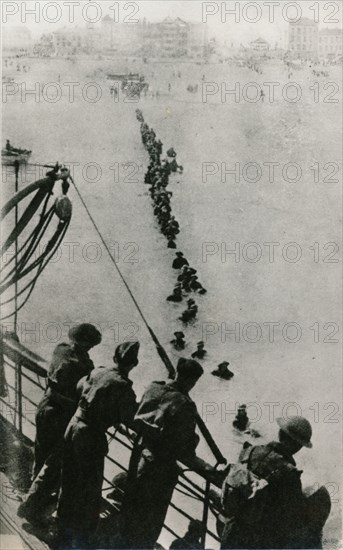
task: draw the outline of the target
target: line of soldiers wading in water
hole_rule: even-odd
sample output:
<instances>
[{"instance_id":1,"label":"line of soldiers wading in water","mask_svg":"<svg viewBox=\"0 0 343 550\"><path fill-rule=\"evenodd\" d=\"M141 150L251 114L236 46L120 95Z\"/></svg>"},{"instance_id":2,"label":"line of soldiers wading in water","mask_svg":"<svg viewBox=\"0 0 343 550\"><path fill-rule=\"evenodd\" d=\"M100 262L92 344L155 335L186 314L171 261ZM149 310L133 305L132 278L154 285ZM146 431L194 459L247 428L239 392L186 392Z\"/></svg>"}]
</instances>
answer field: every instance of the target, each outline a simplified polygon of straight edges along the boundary
<instances>
[{"instance_id":1,"label":"line of soldiers wading in water","mask_svg":"<svg viewBox=\"0 0 343 550\"><path fill-rule=\"evenodd\" d=\"M142 141L149 154L150 160L147 172L145 176L145 183L150 185L149 192L152 198L154 207L154 214L157 218L162 233L167 239L169 248L176 248L175 240L180 231L179 225L172 213L171 202L172 192L167 190L169 182L169 177L172 172L177 172L182 173L183 167L177 164L175 151L171 147L167 152L167 158L161 161L162 150L163 146L161 140L157 140L154 130L149 128L144 120L142 112L137 109L136 112L137 118L141 125L141 131ZM173 268L181 270L178 280L171 295L167 297L167 300L173 302L181 302L183 298L183 293L197 292L204 295L206 291L198 280L195 269L191 268L187 260L183 256L183 252L176 252L176 258L173 263ZM187 301L188 307L182 314L180 318L184 324L187 324L195 319L197 314L198 308L193 299ZM178 341L177 348L181 349L182 343Z\"/></svg>"},{"instance_id":2,"label":"line of soldiers wading in water","mask_svg":"<svg viewBox=\"0 0 343 550\"><path fill-rule=\"evenodd\" d=\"M139 342L124 342L115 349L112 366L95 368L89 356L89 350L101 342L101 334L95 326L86 323L70 328L69 343L61 343L55 348L48 371L47 388L36 412L35 458L32 484L25 501L18 507L18 515L29 521L38 530L53 525L54 534L48 544L55 548L111 548L152 549L156 546L178 478L178 461L211 480L221 491L214 491L212 497L221 511L217 518L217 528L222 541L222 549L252 548L256 549L295 548L321 548L322 530L330 511L330 496L324 486L309 496L302 492L301 473L296 466L294 455L304 447L311 447L312 427L304 417L278 418L279 440L263 445L253 446L246 442L236 463L219 470L195 456L199 438L196 431L197 409L189 394L203 373L203 367L193 359L179 358L174 381L151 383L138 404L129 372L138 365ZM104 522L99 520L102 504L102 491L105 457L108 451L106 432L111 427L129 427L133 446L127 474L120 474L113 479L114 494L121 494L121 511ZM171 548L200 548L201 522L192 520L185 538L173 541ZM50 516L56 509L55 520Z\"/></svg>"},{"instance_id":3,"label":"line of soldiers wading in water","mask_svg":"<svg viewBox=\"0 0 343 550\"><path fill-rule=\"evenodd\" d=\"M151 383L138 404L129 374L138 364L139 342L124 342L115 349L112 366L94 368L88 352L101 342L101 334L95 326L85 323L69 329L69 342L56 345L48 371L47 388L37 409L36 420L35 458L31 486L25 500L18 508L18 515L26 519L41 533L44 526L54 533L48 543L55 548L113 548L150 549L156 547L179 474L178 461L211 481L214 487L211 496L220 512L217 516L217 527L222 549L322 548L322 531L331 509L330 496L325 487L307 493L302 490L301 473L296 466L294 455L304 447L311 447L312 428L307 419L301 417L277 418L279 429L278 440L264 445L244 444L237 463L220 468L211 466L195 455L199 439L196 433L197 409L189 393L203 374L203 368L196 359L202 359L206 353L201 344L191 358L178 358L175 380ZM142 126L142 137L152 159L146 177L162 229L172 248L179 227L171 215L170 196L166 189L170 172L177 165L176 161L157 163L163 147L138 113ZM100 521L105 456L108 452L107 431L111 426L119 430L121 426L129 428L133 446L127 473L115 477L112 481L114 488L112 496L117 502L120 494L120 513ZM170 548L200 548L201 521L191 521L185 537L174 541ZM248 419L243 405L234 423L238 429L245 429ZM173 266L178 269L188 267L188 263L179 252ZM184 349L183 334L179 332L173 342L176 349ZM183 291L190 281L188 275L180 280ZM223 378L228 363L214 373Z\"/></svg>"},{"instance_id":4,"label":"line of soldiers wading in water","mask_svg":"<svg viewBox=\"0 0 343 550\"><path fill-rule=\"evenodd\" d=\"M183 167L177 164L175 150L171 147L167 152L167 158L161 160L163 145L162 140L157 140L155 132L145 121L141 110L137 109L136 114L137 119L140 123L142 141L149 155L150 161L145 177L145 184L150 185L149 192L153 201L153 210L159 224L162 233L167 239L169 248L176 248L175 240L180 231L179 223L172 214L171 202L172 192L167 190L170 176L172 172L183 173ZM174 269L180 270L173 292L165 299L170 302L177 303L183 302L183 297L191 293L206 294L206 290L198 280L197 271L191 267L181 251L178 251L172 265ZM198 307L193 298L188 298L187 303L187 309L184 310L179 318L185 326L191 323L196 319ZM226 380L233 378L233 373L227 368L229 363L224 360L212 374ZM175 338L170 342L178 352L185 348L184 332L177 330L174 334ZM200 341L197 345L197 350L192 353L192 359L203 359L207 353L204 347L204 342Z\"/></svg>"}]
</instances>

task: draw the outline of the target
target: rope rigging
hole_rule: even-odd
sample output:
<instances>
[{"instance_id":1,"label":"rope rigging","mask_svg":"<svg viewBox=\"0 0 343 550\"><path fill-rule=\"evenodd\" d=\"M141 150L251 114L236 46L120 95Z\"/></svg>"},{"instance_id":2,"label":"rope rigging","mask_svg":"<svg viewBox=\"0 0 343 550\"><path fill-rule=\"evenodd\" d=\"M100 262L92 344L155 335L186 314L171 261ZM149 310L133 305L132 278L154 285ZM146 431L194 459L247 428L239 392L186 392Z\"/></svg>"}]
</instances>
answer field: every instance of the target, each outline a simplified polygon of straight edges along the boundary
<instances>
[{"instance_id":1,"label":"rope rigging","mask_svg":"<svg viewBox=\"0 0 343 550\"><path fill-rule=\"evenodd\" d=\"M2 307L14 301L15 303L13 311L1 317L2 321L16 315L26 304L32 293L39 277L56 252L62 241L69 226L72 211L71 202L66 195L70 186L68 182L69 171L57 164L47 173L47 177L37 181L16 193L2 209L1 216L3 221L15 206L17 212L18 204L27 196L36 191L33 197L2 246L0 255L3 257L13 243L16 243L15 254L0 268L0 296L15 287L14 293L8 298L1 301L0 306ZM58 225L44 249L39 255L35 257L37 250L54 219L54 213L59 219ZM18 239L34 217L41 205L40 219L24 242L18 247ZM54 203L49 208L49 202L52 197L54 185L57 180L62 180L62 196L55 199ZM18 292L17 283L35 271L34 276ZM20 305L17 304L17 298L27 293ZM19 173L16 169L16 179Z\"/></svg>"},{"instance_id":2,"label":"rope rigging","mask_svg":"<svg viewBox=\"0 0 343 550\"><path fill-rule=\"evenodd\" d=\"M28 237L20 247L17 252L18 256L31 242L31 247L36 237L35 237L39 232L40 229L47 218L51 211L51 208L45 215L41 214L41 219L39 223L33 230ZM14 255L7 261L7 266L15 260L15 255ZM6 276L4 280L6 280L11 273L15 272L15 266ZM1 274L4 269L5 268L0 268L0 272ZM19 261L22 262L23 258ZM26 253L26 255L28 251L27 249Z\"/></svg>"},{"instance_id":3,"label":"rope rigging","mask_svg":"<svg viewBox=\"0 0 343 550\"><path fill-rule=\"evenodd\" d=\"M39 266L35 276L33 278L26 286L17 293L17 297L21 296L28 289L28 294L20 305L11 313L5 316L1 317L1 320L4 320L14 316L16 312L20 311L24 306L26 304L32 293L39 277L49 262L56 252L61 243L68 228L69 224L68 222L63 228L59 238L53 247L51 247L51 252L47 257L47 254L43 253L40 258L39 262L35 262L35 264L32 268ZM9 299L5 301L0 304L2 306L15 300L15 295ZM28 270L21 275L23 276L27 274ZM44 263L44 258L47 260Z\"/></svg>"},{"instance_id":4,"label":"rope rigging","mask_svg":"<svg viewBox=\"0 0 343 550\"><path fill-rule=\"evenodd\" d=\"M44 233L47 227L50 222L54 212L53 207L47 212L47 214L41 217L41 220L29 237L14 256L11 259L7 264L6 267L17 257L17 260L20 253L27 248L23 255L19 260L16 266L13 267L5 276L2 281L2 284L0 292L1 293L6 290L6 286L12 284L11 281L14 282L14 278L16 277L16 274L21 273L23 269L28 263L30 259L31 259L40 243L41 238L40 240L39 236L40 232ZM3 284L13 275L13 276L9 283ZM0 273L3 273L4 268L1 268ZM17 277L18 279L22 277Z\"/></svg>"}]
</instances>

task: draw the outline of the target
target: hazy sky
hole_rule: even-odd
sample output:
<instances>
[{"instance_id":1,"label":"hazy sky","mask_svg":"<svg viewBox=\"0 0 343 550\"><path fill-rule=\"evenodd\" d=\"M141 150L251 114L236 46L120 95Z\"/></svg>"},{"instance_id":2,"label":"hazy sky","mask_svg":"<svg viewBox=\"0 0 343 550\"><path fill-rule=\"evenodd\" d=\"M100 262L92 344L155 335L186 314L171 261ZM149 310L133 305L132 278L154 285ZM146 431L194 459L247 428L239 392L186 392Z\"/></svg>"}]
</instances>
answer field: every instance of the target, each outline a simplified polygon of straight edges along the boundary
<instances>
[{"instance_id":1,"label":"hazy sky","mask_svg":"<svg viewBox=\"0 0 343 550\"><path fill-rule=\"evenodd\" d=\"M209 37L215 36L222 41L246 42L261 36L272 42L284 38L289 24L289 20L301 15L318 21L320 27L339 27L342 23L342 4L341 0L335 2L300 0L292 2L287 0L263 0L255 1L241 0L213 1L185 0L137 0L132 2L124 0L117 1L107 0L51 1L47 0L33 1L10 1L2 0L2 26L7 28L13 25L23 25L29 28L34 37L44 32L53 31L64 26L76 25L81 26L93 21L96 27L100 23L96 21L108 14L118 22L141 21L145 18L150 21L157 21L169 16L173 18L178 17L190 22L207 22ZM35 15L28 12L35 9ZM231 9L232 13L225 13Z\"/></svg>"}]
</instances>

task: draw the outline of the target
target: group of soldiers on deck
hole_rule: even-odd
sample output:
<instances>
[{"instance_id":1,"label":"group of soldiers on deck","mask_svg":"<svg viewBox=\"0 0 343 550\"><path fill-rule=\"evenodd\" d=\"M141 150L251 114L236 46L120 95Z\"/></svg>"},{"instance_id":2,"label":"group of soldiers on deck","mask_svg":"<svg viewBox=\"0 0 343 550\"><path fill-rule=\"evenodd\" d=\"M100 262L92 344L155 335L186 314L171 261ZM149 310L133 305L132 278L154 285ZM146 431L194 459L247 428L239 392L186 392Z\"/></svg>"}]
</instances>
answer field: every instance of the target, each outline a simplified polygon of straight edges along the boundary
<instances>
[{"instance_id":1,"label":"group of soldiers on deck","mask_svg":"<svg viewBox=\"0 0 343 550\"><path fill-rule=\"evenodd\" d=\"M187 463L196 462L195 450L199 439L196 433L196 407L188 394L203 373L201 365L193 359L179 358L175 380L168 382L154 382L148 387L139 404L128 375L138 364L139 342L125 342L116 348L111 367L94 367L88 352L101 342L101 335L95 326L86 323L73 327L69 332L70 343L61 343L55 349L49 369L47 390L37 409L36 422L35 459L32 484L25 501L19 506L18 515L37 525L47 520L46 511L54 494L58 493L56 548L94 548L102 500L102 489L105 457L108 451L106 433L109 428L123 425L133 430L134 445L125 486L125 496L122 507L116 542L112 540L112 546L119 548L153 548L160 534L178 476L177 460Z\"/></svg>"},{"instance_id":2,"label":"group of soldiers on deck","mask_svg":"<svg viewBox=\"0 0 343 550\"><path fill-rule=\"evenodd\" d=\"M54 494L58 496L55 540L52 545L56 548L96 548L102 499L102 489L105 457L108 451L106 432L112 426L130 428L133 447L125 483L125 491L115 535L111 541L111 548L152 549L157 543L178 477L178 461L213 480L217 485L223 482L222 513L218 520L218 530L222 539L222 548L320 548L321 531L330 510L330 500L326 490L319 489L313 502L303 496L300 475L293 457L302 447L311 447L312 428L304 417L279 418L279 441L257 446L245 445L239 459L244 471L254 478L254 493L261 487L258 497L243 500L235 508L236 498L230 498L236 479L241 479L242 472L235 478L233 469L218 471L195 455L199 439L196 433L197 409L189 394L203 373L201 365L194 359L179 358L175 379L168 382L152 382L138 404L129 374L138 364L139 342L124 342L115 349L112 366L95 368L89 356L89 350L101 342L101 334L94 325L85 323L69 329L69 343L57 344L49 369L47 389L37 409L36 422L35 459L32 484L26 499L18 508L18 515L37 525L47 520L46 514Z\"/></svg>"}]
</instances>

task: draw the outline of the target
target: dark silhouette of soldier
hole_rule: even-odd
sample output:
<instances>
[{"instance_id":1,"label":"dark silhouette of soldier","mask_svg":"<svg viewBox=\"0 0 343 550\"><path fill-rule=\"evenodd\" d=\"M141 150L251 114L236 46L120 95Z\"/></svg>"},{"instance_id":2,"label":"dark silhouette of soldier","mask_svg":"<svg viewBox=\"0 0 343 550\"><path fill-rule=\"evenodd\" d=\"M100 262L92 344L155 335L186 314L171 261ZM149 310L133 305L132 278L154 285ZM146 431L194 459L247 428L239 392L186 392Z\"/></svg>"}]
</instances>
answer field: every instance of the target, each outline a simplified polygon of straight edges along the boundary
<instances>
[{"instance_id":1,"label":"dark silhouette of soldier","mask_svg":"<svg viewBox=\"0 0 343 550\"><path fill-rule=\"evenodd\" d=\"M59 489L64 434L70 420L76 409L78 401L77 385L79 381L93 370L94 366L87 351L101 342L101 334L96 327L88 323L84 323L71 328L69 332L70 343L61 343L54 350L48 373L48 386L43 398L38 406L36 416L35 460L33 472L34 479L26 500L18 509L18 515L25 518L32 523L39 523L44 515L46 505L51 499L51 493Z\"/></svg>"},{"instance_id":2,"label":"dark silhouette of soldier","mask_svg":"<svg viewBox=\"0 0 343 550\"><path fill-rule=\"evenodd\" d=\"M123 547L139 549L152 549L156 543L163 525L172 494L178 478L177 460L189 463L196 457L195 452L199 439L195 432L196 424L196 407L188 394L203 373L201 365L193 360L180 358L177 367L177 378L171 382L153 382L144 394L135 418L135 423L139 436L136 441L130 462L126 492L122 512L122 525Z\"/></svg>"}]
</instances>

